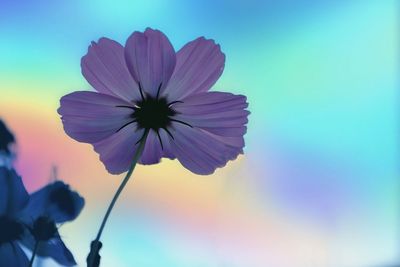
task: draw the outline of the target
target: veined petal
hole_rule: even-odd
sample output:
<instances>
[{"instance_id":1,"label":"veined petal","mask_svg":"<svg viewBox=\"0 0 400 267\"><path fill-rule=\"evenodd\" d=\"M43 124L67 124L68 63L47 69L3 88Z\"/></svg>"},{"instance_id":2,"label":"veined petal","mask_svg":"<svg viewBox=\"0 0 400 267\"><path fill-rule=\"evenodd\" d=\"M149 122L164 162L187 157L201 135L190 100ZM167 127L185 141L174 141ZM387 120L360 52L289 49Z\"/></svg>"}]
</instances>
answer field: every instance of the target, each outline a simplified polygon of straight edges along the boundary
<instances>
[{"instance_id":1,"label":"veined petal","mask_svg":"<svg viewBox=\"0 0 400 267\"><path fill-rule=\"evenodd\" d=\"M12 216L21 211L27 204L29 200L29 196L23 184L20 176L18 176L16 172L7 168L3 166L4 167L0 167L0 215L5 215Z\"/></svg>"},{"instance_id":2,"label":"veined petal","mask_svg":"<svg viewBox=\"0 0 400 267\"><path fill-rule=\"evenodd\" d=\"M196 94L208 91L218 79L223 72L225 61L225 56L221 51L220 46L218 45L212 40L205 39L203 36L195 40L190 42L180 49L177 54L176 64L174 72L165 91L165 93L170 100L173 101L182 99L192 94Z\"/></svg>"},{"instance_id":3,"label":"veined petal","mask_svg":"<svg viewBox=\"0 0 400 267\"><path fill-rule=\"evenodd\" d=\"M249 111L245 109L248 105L245 96L222 92L208 92L190 96L184 99L182 103L175 103L174 108L179 114L175 117L178 119L186 122L195 127L198 127L214 135L224 137L222 141L232 145L232 140L237 140L236 144L239 146L243 146L243 136L246 132L246 124L248 120Z\"/></svg>"},{"instance_id":4,"label":"veined petal","mask_svg":"<svg viewBox=\"0 0 400 267\"><path fill-rule=\"evenodd\" d=\"M148 134L143 152L139 160L139 163L146 165L154 164L159 163L162 156L162 150L159 138L158 138L157 134L154 130L150 130L149 134Z\"/></svg>"},{"instance_id":5,"label":"veined petal","mask_svg":"<svg viewBox=\"0 0 400 267\"><path fill-rule=\"evenodd\" d=\"M134 32L127 40L125 48L125 57L128 68L137 83L140 83L141 87L145 93L149 94L155 98L159 89L160 91L160 95L166 86L173 72L175 66L176 58L174 49L167 37L160 31L147 28L144 33L140 32Z\"/></svg>"},{"instance_id":6,"label":"veined petal","mask_svg":"<svg viewBox=\"0 0 400 267\"><path fill-rule=\"evenodd\" d=\"M153 130L150 130L146 142L143 153L139 160L139 164L149 165L159 163L162 157L173 159L177 157L173 154L173 150L171 146L171 138L165 129L159 129L157 135L157 132Z\"/></svg>"},{"instance_id":7,"label":"veined petal","mask_svg":"<svg viewBox=\"0 0 400 267\"><path fill-rule=\"evenodd\" d=\"M211 174L216 168L224 166L228 160L232 160L236 158L238 154L243 153L244 141L243 136L246 130L247 117L249 113L245 108L247 107L246 97L239 95L234 95L229 93L215 92L208 92L189 96L183 99L183 103L178 103L174 104L174 109L179 113L173 118L193 126L191 127L177 123L172 128L174 139L173 153L184 166L193 172L199 174Z\"/></svg>"},{"instance_id":8,"label":"veined petal","mask_svg":"<svg viewBox=\"0 0 400 267\"><path fill-rule=\"evenodd\" d=\"M174 137L173 146L174 154L184 167L197 174L205 175L212 174L215 170L217 168L225 166L228 160L234 159L240 153L241 149L233 149L233 147L228 146L219 140L218 140L206 132L198 128L192 128L188 126L175 123L171 130Z\"/></svg>"},{"instance_id":9,"label":"veined petal","mask_svg":"<svg viewBox=\"0 0 400 267\"><path fill-rule=\"evenodd\" d=\"M62 223L74 220L80 213L84 205L84 199L76 192L71 190L70 187L61 181L57 181L51 184L50 184L31 194L29 203L24 209L23 213L27 220L32 221L41 216L46 216L53 220L56 223Z\"/></svg>"},{"instance_id":10,"label":"veined petal","mask_svg":"<svg viewBox=\"0 0 400 267\"><path fill-rule=\"evenodd\" d=\"M11 242L13 243L8 243L0 245L0 266L13 266L20 267L18 266L24 267L29 265L29 261L27 257L23 251L20 247L16 242Z\"/></svg>"},{"instance_id":11,"label":"veined petal","mask_svg":"<svg viewBox=\"0 0 400 267\"><path fill-rule=\"evenodd\" d=\"M172 144L173 140L172 138L165 129L160 129L159 132L161 139L163 143L162 157L168 158L171 159L175 159L176 157L173 152Z\"/></svg>"},{"instance_id":12,"label":"veined petal","mask_svg":"<svg viewBox=\"0 0 400 267\"><path fill-rule=\"evenodd\" d=\"M117 42L107 38L101 38L98 43L92 42L88 49L88 53L82 58L81 62L82 74L86 79L98 92L118 97L128 101L137 101L141 99L138 85L137 84L130 74L127 67L124 56L124 47Z\"/></svg>"},{"instance_id":13,"label":"veined petal","mask_svg":"<svg viewBox=\"0 0 400 267\"><path fill-rule=\"evenodd\" d=\"M79 91L67 95L61 98L58 112L62 117L65 132L71 137L80 142L93 143L97 142L106 138L117 132L122 127L126 124L132 121L131 115L134 111L130 108L118 106L132 106L132 104L121 99L109 95L86 91Z\"/></svg>"},{"instance_id":14,"label":"veined petal","mask_svg":"<svg viewBox=\"0 0 400 267\"><path fill-rule=\"evenodd\" d=\"M124 172L128 170L132 161L137 148L138 148L139 142L143 135L145 130L143 129L138 129L136 123L131 124L126 126L116 133L105 139L93 144L95 151L100 154L100 159L103 163L108 171L112 174L119 174Z\"/></svg>"}]
</instances>

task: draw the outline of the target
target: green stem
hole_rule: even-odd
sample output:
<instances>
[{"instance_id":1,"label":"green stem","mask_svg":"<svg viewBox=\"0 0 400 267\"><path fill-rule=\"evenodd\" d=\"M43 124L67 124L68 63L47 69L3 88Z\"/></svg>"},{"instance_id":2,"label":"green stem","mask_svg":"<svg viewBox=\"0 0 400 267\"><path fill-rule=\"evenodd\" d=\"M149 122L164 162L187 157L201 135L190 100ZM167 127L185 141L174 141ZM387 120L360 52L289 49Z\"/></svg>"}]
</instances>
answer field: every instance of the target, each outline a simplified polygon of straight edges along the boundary
<instances>
[{"instance_id":1,"label":"green stem","mask_svg":"<svg viewBox=\"0 0 400 267\"><path fill-rule=\"evenodd\" d=\"M94 265L94 258L97 255L101 245L100 239L106 223L113 208L120 195L130 178L141 155L142 155L147 137L150 130L145 130L135 154L129 169L125 177L116 192L107 210L102 222L95 240L91 243L95 246L93 247L88 257L88 266L91 267Z\"/></svg>"},{"instance_id":2,"label":"green stem","mask_svg":"<svg viewBox=\"0 0 400 267\"><path fill-rule=\"evenodd\" d=\"M29 267L32 267L33 265L34 260L37 252L39 241L35 241L34 249L33 250L29 265Z\"/></svg>"}]
</instances>

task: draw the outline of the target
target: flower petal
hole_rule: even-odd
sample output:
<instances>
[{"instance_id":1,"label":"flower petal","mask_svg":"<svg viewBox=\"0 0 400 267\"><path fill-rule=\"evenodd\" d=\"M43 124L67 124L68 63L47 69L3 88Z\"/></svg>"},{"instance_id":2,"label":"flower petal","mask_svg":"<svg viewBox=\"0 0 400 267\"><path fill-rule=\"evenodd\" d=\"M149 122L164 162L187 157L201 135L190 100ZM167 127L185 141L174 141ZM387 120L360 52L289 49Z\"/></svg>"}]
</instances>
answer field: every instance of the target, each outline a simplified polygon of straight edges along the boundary
<instances>
[{"instance_id":1,"label":"flower petal","mask_svg":"<svg viewBox=\"0 0 400 267\"><path fill-rule=\"evenodd\" d=\"M56 261L58 263L64 266L73 266L77 264L72 254L68 248L67 248L59 236L58 238L54 238L48 242L43 242L39 243L38 251L37 252L38 256L46 257L50 257Z\"/></svg>"},{"instance_id":2,"label":"flower petal","mask_svg":"<svg viewBox=\"0 0 400 267\"><path fill-rule=\"evenodd\" d=\"M228 146L205 131L204 131L199 128L192 128L188 126L175 123L171 128L174 138L173 145L174 154L184 167L197 174L205 175L212 174L216 168L225 166L228 160L234 159L241 152L241 148L235 148Z\"/></svg>"},{"instance_id":3,"label":"flower petal","mask_svg":"<svg viewBox=\"0 0 400 267\"><path fill-rule=\"evenodd\" d=\"M194 128L178 123L174 123L172 128L174 139L174 154L183 165L194 173L203 174L211 174L218 167L224 166L228 160L232 160L236 158L238 154L243 153L244 141L243 136L246 130L247 117L249 113L245 108L247 107L246 97L222 92L206 92L184 98L182 103L176 103L173 107L178 113L174 119L184 122L192 126Z\"/></svg>"},{"instance_id":4,"label":"flower petal","mask_svg":"<svg viewBox=\"0 0 400 267\"><path fill-rule=\"evenodd\" d=\"M124 47L117 42L106 38L101 38L98 43L92 42L88 49L88 53L82 58L81 62L82 74L86 79L98 92L118 97L128 101L136 101L141 100L139 88L137 84L130 74L127 67L124 56Z\"/></svg>"},{"instance_id":5,"label":"flower petal","mask_svg":"<svg viewBox=\"0 0 400 267\"><path fill-rule=\"evenodd\" d=\"M31 194L29 203L24 209L23 213L27 218L28 220L33 221L40 216L46 216L58 223L62 223L74 220L80 213L84 205L84 200L78 193L71 190L69 186L61 181L57 181L51 184L50 184Z\"/></svg>"},{"instance_id":6,"label":"flower petal","mask_svg":"<svg viewBox=\"0 0 400 267\"><path fill-rule=\"evenodd\" d=\"M140 164L149 165L159 163L162 157L164 157L172 159L176 158L171 147L171 138L168 134L164 129L159 129L158 136L156 131L152 130L149 133L147 137L145 146L142 154L139 161Z\"/></svg>"},{"instance_id":7,"label":"flower petal","mask_svg":"<svg viewBox=\"0 0 400 267\"><path fill-rule=\"evenodd\" d=\"M63 266L74 266L77 264L71 252L65 245L61 239L58 232L55 237L48 241L43 241L39 242L37 252L37 256L42 257L50 257L58 263ZM25 246L32 251L34 249L35 241L32 236L26 234L20 242Z\"/></svg>"},{"instance_id":8,"label":"flower petal","mask_svg":"<svg viewBox=\"0 0 400 267\"><path fill-rule=\"evenodd\" d=\"M160 129L159 133L162 141L163 143L162 157L168 158L171 159L175 159L176 157L173 152L172 144L173 140L171 136L169 136L169 135L165 129Z\"/></svg>"},{"instance_id":9,"label":"flower petal","mask_svg":"<svg viewBox=\"0 0 400 267\"><path fill-rule=\"evenodd\" d=\"M178 119L186 122L195 127L199 127L214 135L224 137L222 141L230 144L232 140L237 139L237 146L243 146L243 136L247 130L245 125L248 121L247 117L250 112L244 109L248 106L245 96L222 92L208 92L187 97L183 101L183 103L176 103L173 107L179 114L175 117Z\"/></svg>"},{"instance_id":10,"label":"flower petal","mask_svg":"<svg viewBox=\"0 0 400 267\"><path fill-rule=\"evenodd\" d=\"M132 161L137 148L138 148L138 142L144 134L144 129L138 129L136 123L132 123L109 137L99 142L93 144L95 151L100 154L100 160L102 161L109 173L114 174L119 174L128 170Z\"/></svg>"},{"instance_id":11,"label":"flower petal","mask_svg":"<svg viewBox=\"0 0 400 267\"><path fill-rule=\"evenodd\" d=\"M0 266L13 266L17 267L21 266L21 267L29 265L29 261L27 257L19 245L15 242L11 243L8 243L0 245Z\"/></svg>"},{"instance_id":12,"label":"flower petal","mask_svg":"<svg viewBox=\"0 0 400 267\"><path fill-rule=\"evenodd\" d=\"M29 196L23 184L20 176L18 176L15 170L11 170L5 167L0 167L0 215L5 215L12 216L21 211L25 207L29 200Z\"/></svg>"},{"instance_id":13,"label":"flower petal","mask_svg":"<svg viewBox=\"0 0 400 267\"><path fill-rule=\"evenodd\" d=\"M131 115L133 111L132 109L124 107L116 107L119 106L133 106L131 104L115 97L109 95L86 91L80 91L66 95L61 98L58 112L62 117L65 132L74 139L81 142L94 143L104 139L115 133L124 125L132 121Z\"/></svg>"},{"instance_id":14,"label":"flower petal","mask_svg":"<svg viewBox=\"0 0 400 267\"><path fill-rule=\"evenodd\" d=\"M170 101L174 101L182 99L190 95L205 92L209 90L219 78L223 71L225 62L225 55L221 52L220 47L212 40L205 39L203 36L195 40L190 42L180 49L177 54L177 59L176 66L165 93Z\"/></svg>"},{"instance_id":15,"label":"flower petal","mask_svg":"<svg viewBox=\"0 0 400 267\"><path fill-rule=\"evenodd\" d=\"M141 86L144 91L154 97L156 96L160 86L160 92L162 92L166 86L174 70L176 59L175 51L167 37L160 31L147 28L144 33L140 32L134 32L127 40L125 48L125 58L130 72L134 78Z\"/></svg>"},{"instance_id":16,"label":"flower petal","mask_svg":"<svg viewBox=\"0 0 400 267\"><path fill-rule=\"evenodd\" d=\"M156 132L154 130L150 130L149 134L148 134L143 152L139 160L139 163L146 165L154 164L159 163L162 156L162 150L161 145Z\"/></svg>"}]
</instances>

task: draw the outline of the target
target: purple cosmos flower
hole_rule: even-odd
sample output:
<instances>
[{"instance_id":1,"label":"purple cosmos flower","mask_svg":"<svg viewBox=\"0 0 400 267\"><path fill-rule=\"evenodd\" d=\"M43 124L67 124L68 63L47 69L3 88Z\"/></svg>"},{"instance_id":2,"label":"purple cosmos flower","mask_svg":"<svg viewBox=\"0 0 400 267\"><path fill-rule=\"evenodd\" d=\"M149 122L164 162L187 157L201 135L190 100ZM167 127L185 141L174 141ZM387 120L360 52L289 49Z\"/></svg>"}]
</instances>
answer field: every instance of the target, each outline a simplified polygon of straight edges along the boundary
<instances>
[{"instance_id":1,"label":"purple cosmos flower","mask_svg":"<svg viewBox=\"0 0 400 267\"><path fill-rule=\"evenodd\" d=\"M81 91L69 94L61 98L61 105L58 111L62 118L65 131L71 137L78 141L92 144L109 172L113 174L118 174L127 171L134 155L144 134L148 133L143 153L139 161L142 164L154 164L159 162L162 157L179 160L183 166L195 173L204 175L213 173L217 167L223 167L229 160L233 160L243 151L248 111L245 96L222 92L208 92L223 72L225 56L215 42L201 37L186 44L176 53L168 39L162 32L147 28L144 33L135 31L128 39L124 47L115 41L102 37L97 43L93 42L81 62L82 74L97 92Z\"/></svg>"},{"instance_id":2,"label":"purple cosmos flower","mask_svg":"<svg viewBox=\"0 0 400 267\"><path fill-rule=\"evenodd\" d=\"M11 170L5 167L0 167L0 266L28 266L29 260L18 243L26 236L26 230L23 223L20 219L21 212L27 204L29 200L29 196L23 184L21 179L14 170Z\"/></svg>"},{"instance_id":3,"label":"purple cosmos flower","mask_svg":"<svg viewBox=\"0 0 400 267\"><path fill-rule=\"evenodd\" d=\"M33 251L36 243L37 245L36 255L44 257L50 257L63 266L70 266L77 265L72 254L64 244L59 235L57 228L57 224L74 220L80 213L84 205L84 199L77 193L71 190L68 185L60 181L56 181L31 194L29 202L22 212L21 218L28 227L30 231L30 235L21 240L24 245Z\"/></svg>"}]
</instances>

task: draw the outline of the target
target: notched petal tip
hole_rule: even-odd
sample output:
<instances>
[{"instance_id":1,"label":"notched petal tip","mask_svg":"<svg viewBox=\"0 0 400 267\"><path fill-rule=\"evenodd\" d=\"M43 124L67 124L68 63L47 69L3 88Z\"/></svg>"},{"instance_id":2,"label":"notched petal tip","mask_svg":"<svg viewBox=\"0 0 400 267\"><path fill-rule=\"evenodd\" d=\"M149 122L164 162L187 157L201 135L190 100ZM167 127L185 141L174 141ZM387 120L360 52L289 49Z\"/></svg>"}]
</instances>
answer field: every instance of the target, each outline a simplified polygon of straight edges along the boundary
<instances>
[{"instance_id":1,"label":"notched petal tip","mask_svg":"<svg viewBox=\"0 0 400 267\"><path fill-rule=\"evenodd\" d=\"M149 27L146 27L145 32L144 30L144 34L149 33L159 33L163 34L164 33L160 31L160 30Z\"/></svg>"}]
</instances>

